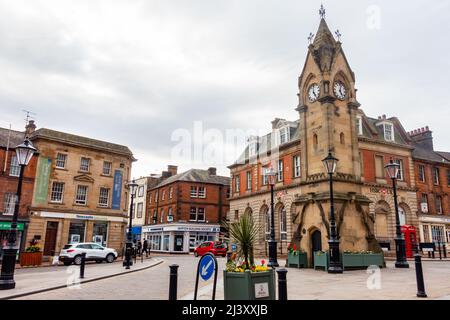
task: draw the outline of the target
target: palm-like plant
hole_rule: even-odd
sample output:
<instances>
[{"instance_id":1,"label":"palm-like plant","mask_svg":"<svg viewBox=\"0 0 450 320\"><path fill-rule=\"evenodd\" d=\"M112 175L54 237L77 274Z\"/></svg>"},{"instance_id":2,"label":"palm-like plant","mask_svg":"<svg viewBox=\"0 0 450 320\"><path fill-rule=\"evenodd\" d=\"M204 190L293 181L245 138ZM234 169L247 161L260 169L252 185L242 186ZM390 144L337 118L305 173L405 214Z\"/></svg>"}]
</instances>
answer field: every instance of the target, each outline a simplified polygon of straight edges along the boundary
<instances>
[{"instance_id":1,"label":"palm-like plant","mask_svg":"<svg viewBox=\"0 0 450 320\"><path fill-rule=\"evenodd\" d=\"M240 218L238 222L224 222L224 226L228 231L230 236L238 245L238 255L244 258L246 269L251 269L250 267L249 258L253 260L253 251L254 245L258 235L260 229L254 222L252 218L249 214L243 214ZM254 261L250 261L252 263Z\"/></svg>"}]
</instances>

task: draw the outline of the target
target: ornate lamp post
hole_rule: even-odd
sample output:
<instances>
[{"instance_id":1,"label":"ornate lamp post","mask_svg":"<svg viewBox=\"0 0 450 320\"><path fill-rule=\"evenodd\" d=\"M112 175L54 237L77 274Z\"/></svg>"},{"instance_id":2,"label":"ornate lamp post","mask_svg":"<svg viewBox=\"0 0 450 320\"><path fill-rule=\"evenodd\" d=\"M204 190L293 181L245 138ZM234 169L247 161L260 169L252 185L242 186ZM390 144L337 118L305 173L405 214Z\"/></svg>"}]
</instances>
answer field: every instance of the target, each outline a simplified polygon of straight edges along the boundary
<instances>
[{"instance_id":1,"label":"ornate lamp post","mask_svg":"<svg viewBox=\"0 0 450 320\"><path fill-rule=\"evenodd\" d=\"M329 152L328 156L322 160L324 166L329 176L330 192L330 237L328 243L329 243L330 259L330 265L327 273L343 273L343 269L341 260L340 256L339 245L339 240L337 236L337 229L335 220L334 205L333 182L333 175L336 170L338 159L336 158Z\"/></svg>"},{"instance_id":2,"label":"ornate lamp post","mask_svg":"<svg viewBox=\"0 0 450 320\"><path fill-rule=\"evenodd\" d=\"M33 155L37 150L27 138L23 143L17 146L15 150L20 169L17 193L17 197L15 205L14 212L12 219L10 232L8 235L8 241L6 246L3 251L4 251L1 269L0 282L0 290L14 289L15 287L14 275L15 269L16 257L18 249L17 240L17 223L19 212L20 201L24 170L29 163Z\"/></svg>"},{"instance_id":3,"label":"ornate lamp post","mask_svg":"<svg viewBox=\"0 0 450 320\"><path fill-rule=\"evenodd\" d=\"M271 218L270 235L270 239L268 240L269 246L269 261L267 265L269 267L278 267L279 265L277 261L277 242L275 239L275 232L274 225L275 227L274 210L274 188L276 177L276 172L271 167L270 170L266 173L270 187L271 195Z\"/></svg>"},{"instance_id":4,"label":"ornate lamp post","mask_svg":"<svg viewBox=\"0 0 450 320\"><path fill-rule=\"evenodd\" d=\"M397 194L396 180L398 177L400 166L399 164L393 162L393 160L390 160L390 163L385 166L385 168L389 176L392 180L394 199L395 210L396 218L396 236L395 240L396 246L396 257L395 268L410 268L406 258L405 241L404 237L401 231L399 211L398 205Z\"/></svg>"},{"instance_id":5,"label":"ornate lamp post","mask_svg":"<svg viewBox=\"0 0 450 320\"><path fill-rule=\"evenodd\" d=\"M125 259L122 266L126 266L126 269L130 269L130 266L133 264L132 259L132 249L133 245L132 238L132 229L133 209L133 205L134 199L136 195L138 185L134 180L126 185L129 187L131 198L130 207L129 226L127 234L127 238L125 254Z\"/></svg>"}]
</instances>

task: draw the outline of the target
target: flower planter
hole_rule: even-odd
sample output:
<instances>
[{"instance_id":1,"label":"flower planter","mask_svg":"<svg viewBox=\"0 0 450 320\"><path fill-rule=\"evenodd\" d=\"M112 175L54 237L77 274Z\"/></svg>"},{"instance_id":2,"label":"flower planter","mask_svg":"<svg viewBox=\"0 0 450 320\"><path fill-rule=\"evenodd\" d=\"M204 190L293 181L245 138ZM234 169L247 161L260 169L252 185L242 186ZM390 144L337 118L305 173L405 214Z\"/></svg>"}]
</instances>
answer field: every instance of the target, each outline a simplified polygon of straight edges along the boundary
<instances>
[{"instance_id":1,"label":"flower planter","mask_svg":"<svg viewBox=\"0 0 450 320\"><path fill-rule=\"evenodd\" d=\"M225 269L223 273L224 285L224 300L275 300L275 271L271 270L263 272L252 272L248 271L242 272L227 272ZM263 290L259 292L256 292L255 284L262 284Z\"/></svg>"},{"instance_id":2,"label":"flower planter","mask_svg":"<svg viewBox=\"0 0 450 320\"><path fill-rule=\"evenodd\" d=\"M34 266L41 265L42 263L42 252L24 252L20 253L20 265L23 266Z\"/></svg>"},{"instance_id":3,"label":"flower planter","mask_svg":"<svg viewBox=\"0 0 450 320\"><path fill-rule=\"evenodd\" d=\"M323 252L316 251L318 252L314 252L314 267L315 271L317 268L324 268L325 271L327 271L329 266L329 257L327 252L323 253Z\"/></svg>"},{"instance_id":4,"label":"flower planter","mask_svg":"<svg viewBox=\"0 0 450 320\"><path fill-rule=\"evenodd\" d=\"M296 252L295 254L290 252L288 252L288 257L286 266L289 267L306 268L308 267L307 262L307 254L304 252Z\"/></svg>"},{"instance_id":5,"label":"flower planter","mask_svg":"<svg viewBox=\"0 0 450 320\"><path fill-rule=\"evenodd\" d=\"M342 253L342 261L344 269L347 268L366 268L372 265L375 265L381 267L385 267L384 256L382 253L364 254L356 254Z\"/></svg>"}]
</instances>

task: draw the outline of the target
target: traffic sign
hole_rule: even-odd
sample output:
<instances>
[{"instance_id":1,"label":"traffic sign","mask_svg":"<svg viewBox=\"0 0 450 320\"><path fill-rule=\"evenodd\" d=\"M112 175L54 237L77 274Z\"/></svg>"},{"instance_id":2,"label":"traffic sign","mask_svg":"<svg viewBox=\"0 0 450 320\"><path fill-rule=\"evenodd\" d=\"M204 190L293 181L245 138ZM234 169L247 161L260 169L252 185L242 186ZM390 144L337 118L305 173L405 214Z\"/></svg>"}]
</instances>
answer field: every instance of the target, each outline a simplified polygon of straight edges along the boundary
<instances>
[{"instance_id":1,"label":"traffic sign","mask_svg":"<svg viewBox=\"0 0 450 320\"><path fill-rule=\"evenodd\" d=\"M214 255L209 252L201 257L197 267L196 281L195 285L194 296L194 300L197 300L198 285L199 277L201 277L204 281L208 281L212 276L214 274L213 292L212 296L212 300L215 300L216 287L217 281L217 272L218 264L216 259Z\"/></svg>"},{"instance_id":2,"label":"traffic sign","mask_svg":"<svg viewBox=\"0 0 450 320\"><path fill-rule=\"evenodd\" d=\"M209 280L213 274L213 273L215 269L215 263L214 258L210 255L204 255L200 261L199 271L201 278L205 281Z\"/></svg>"}]
</instances>

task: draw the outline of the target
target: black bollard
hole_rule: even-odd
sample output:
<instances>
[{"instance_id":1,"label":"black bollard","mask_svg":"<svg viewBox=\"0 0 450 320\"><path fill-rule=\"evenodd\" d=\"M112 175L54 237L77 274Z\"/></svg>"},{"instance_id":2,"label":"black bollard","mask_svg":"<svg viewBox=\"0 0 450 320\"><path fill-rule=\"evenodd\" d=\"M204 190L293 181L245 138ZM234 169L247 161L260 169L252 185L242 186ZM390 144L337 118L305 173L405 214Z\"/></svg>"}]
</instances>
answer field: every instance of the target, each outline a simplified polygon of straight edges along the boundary
<instances>
[{"instance_id":1,"label":"black bollard","mask_svg":"<svg viewBox=\"0 0 450 320\"><path fill-rule=\"evenodd\" d=\"M428 296L425 292L423 273L422 267L421 256L420 254L416 254L415 257L415 268L416 272L417 288L417 297L421 297L424 298Z\"/></svg>"},{"instance_id":2,"label":"black bollard","mask_svg":"<svg viewBox=\"0 0 450 320\"><path fill-rule=\"evenodd\" d=\"M439 259L442 260L441 245L439 242L437 243L439 254Z\"/></svg>"},{"instance_id":3,"label":"black bollard","mask_svg":"<svg viewBox=\"0 0 450 320\"><path fill-rule=\"evenodd\" d=\"M283 301L287 300L287 282L286 275L288 271L286 269L282 268L277 270L278 276L278 300L283 300Z\"/></svg>"},{"instance_id":4,"label":"black bollard","mask_svg":"<svg viewBox=\"0 0 450 320\"><path fill-rule=\"evenodd\" d=\"M443 243L443 250L444 258L447 258L447 254L446 247L445 243Z\"/></svg>"},{"instance_id":5,"label":"black bollard","mask_svg":"<svg viewBox=\"0 0 450 320\"><path fill-rule=\"evenodd\" d=\"M227 258L227 262L230 261L232 253L233 252L227 252L226 254Z\"/></svg>"},{"instance_id":6,"label":"black bollard","mask_svg":"<svg viewBox=\"0 0 450 320\"><path fill-rule=\"evenodd\" d=\"M170 270L170 274L169 293L169 299L170 301L174 301L177 300L177 285L178 267L180 267L176 264L174 264L169 266Z\"/></svg>"},{"instance_id":7,"label":"black bollard","mask_svg":"<svg viewBox=\"0 0 450 320\"><path fill-rule=\"evenodd\" d=\"M80 273L80 279L84 279L85 268L85 264L86 254L84 251L81 255Z\"/></svg>"}]
</instances>

